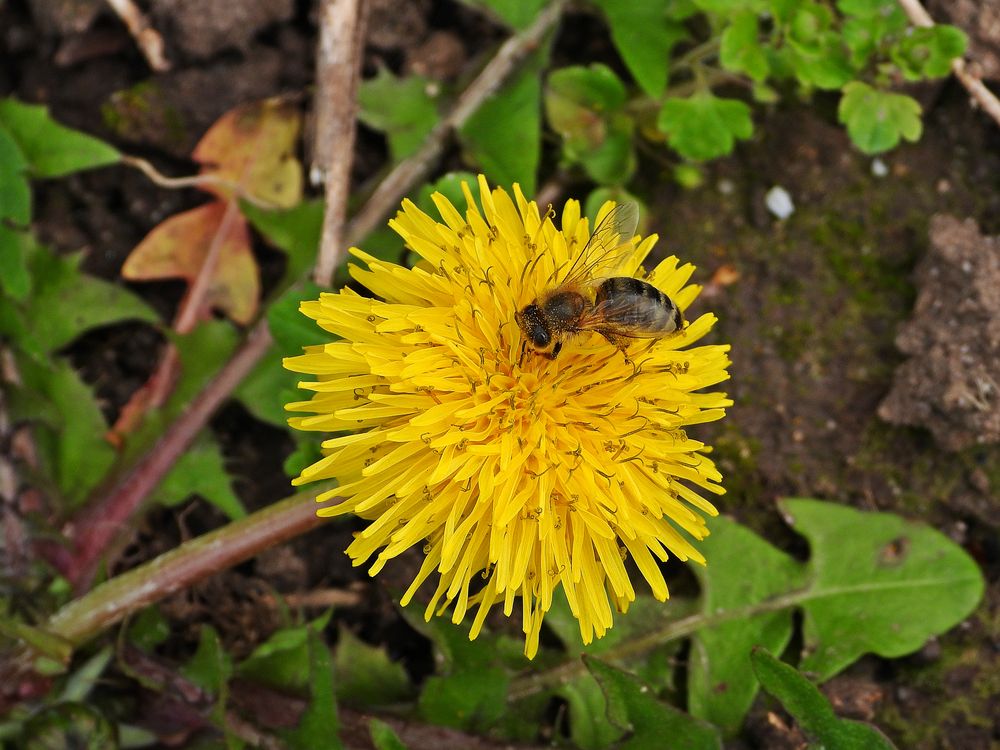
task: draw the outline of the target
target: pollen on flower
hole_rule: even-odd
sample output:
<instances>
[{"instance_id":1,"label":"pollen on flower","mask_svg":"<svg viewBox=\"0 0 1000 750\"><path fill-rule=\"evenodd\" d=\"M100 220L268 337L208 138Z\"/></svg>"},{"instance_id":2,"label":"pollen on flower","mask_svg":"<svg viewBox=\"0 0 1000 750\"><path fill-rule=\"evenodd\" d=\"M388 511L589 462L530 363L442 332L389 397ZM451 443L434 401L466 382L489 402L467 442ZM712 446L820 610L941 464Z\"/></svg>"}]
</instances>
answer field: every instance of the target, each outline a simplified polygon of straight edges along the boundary
<instances>
[{"instance_id":1,"label":"pollen on flower","mask_svg":"<svg viewBox=\"0 0 1000 750\"><path fill-rule=\"evenodd\" d=\"M576 201L567 201L558 225L514 186L513 197L479 179L479 204L466 184L464 213L439 194L433 197L441 222L406 201L390 225L421 259L412 269L381 261L355 248L350 251L365 265L351 267L351 276L371 292L372 298L346 288L303 304L301 311L334 337L284 361L287 369L313 376L299 386L313 392L312 399L289 404L294 428L338 433L323 443L324 458L303 471L294 484L335 477L339 486L316 499L344 498L340 504L320 510L323 515L354 514L371 522L346 550L356 565L368 563L371 576L402 551L419 544L426 557L403 601L405 605L429 578L436 587L425 610L427 618L451 608L456 624L475 609L471 638L479 633L489 608L499 604L508 616L520 598L527 656L537 653L540 627L558 586L563 589L586 644L613 626L613 611L625 612L636 595L626 562L630 559L660 601L668 597L667 587L657 562L669 557L705 562L692 542L707 535L704 516L718 513L703 494L722 494L721 479L704 444L686 434L689 426L719 419L731 402L723 393L702 391L727 379L728 345L692 346L710 331L716 317L705 313L674 335L634 341L624 354L594 331L572 335L556 359L528 350L514 315L549 290L587 245L591 230ZM646 274L640 265L658 238L635 238L612 275L645 279L685 311L701 289L688 282L695 268L670 256Z\"/></svg>"}]
</instances>

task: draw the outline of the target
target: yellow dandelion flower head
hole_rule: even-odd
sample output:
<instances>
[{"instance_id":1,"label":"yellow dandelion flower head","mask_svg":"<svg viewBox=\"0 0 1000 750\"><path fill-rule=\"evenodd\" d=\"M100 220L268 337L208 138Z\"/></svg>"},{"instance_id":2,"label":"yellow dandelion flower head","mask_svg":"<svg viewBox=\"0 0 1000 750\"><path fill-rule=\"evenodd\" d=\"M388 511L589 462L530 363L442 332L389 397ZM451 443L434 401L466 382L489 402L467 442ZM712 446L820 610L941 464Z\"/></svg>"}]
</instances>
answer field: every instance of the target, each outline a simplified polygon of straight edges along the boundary
<instances>
[{"instance_id":1,"label":"yellow dandelion flower head","mask_svg":"<svg viewBox=\"0 0 1000 750\"><path fill-rule=\"evenodd\" d=\"M669 595L657 559L705 560L690 541L707 535L704 516L718 513L701 493L722 494L721 479L704 444L685 433L688 426L718 419L731 403L723 393L701 391L728 378L728 345L691 346L709 332L716 318L706 313L671 336L634 340L623 353L593 330L569 335L558 357L551 358L528 348L514 315L546 293L587 245L591 232L576 200L566 202L559 227L514 185L513 196L479 178L479 208L469 185L464 185L465 213L439 194L432 197L443 221L436 221L407 200L390 225L420 259L412 269L379 260L355 248L350 251L367 267L351 267L351 275L374 296L362 296L347 288L304 303L300 310L337 338L284 361L289 370L314 376L299 386L314 392L311 400L288 404L288 410L309 413L289 420L298 429L341 433L322 443L325 457L302 472L295 484L334 477L340 486L316 499L344 498L339 504L319 510L322 515L354 514L371 522L346 550L357 566L375 558L368 571L374 576L391 559L414 545L423 546L424 562L402 601L404 606L430 576L438 575L425 617L453 606L453 622L460 623L470 607L477 607L470 636L476 637L491 606L500 603L508 616L519 598L528 657L536 655L542 621L561 585L586 644L613 626L613 608L624 613L636 595L629 574L629 558L660 601ZM641 278L686 310L701 288L687 283L695 268L670 256L646 274L640 266L658 237L634 238L612 275ZM610 202L602 206L598 221L614 207Z\"/></svg>"}]
</instances>

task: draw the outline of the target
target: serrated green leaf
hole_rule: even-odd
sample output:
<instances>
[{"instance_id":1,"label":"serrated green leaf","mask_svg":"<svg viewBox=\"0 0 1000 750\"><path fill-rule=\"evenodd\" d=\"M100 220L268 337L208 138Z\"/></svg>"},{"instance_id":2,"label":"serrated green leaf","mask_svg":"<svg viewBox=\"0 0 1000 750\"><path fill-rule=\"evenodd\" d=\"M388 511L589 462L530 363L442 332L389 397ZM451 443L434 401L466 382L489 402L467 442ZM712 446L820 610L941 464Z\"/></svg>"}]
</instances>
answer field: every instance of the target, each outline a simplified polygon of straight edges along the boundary
<instances>
[{"instance_id":1,"label":"serrated green leaf","mask_svg":"<svg viewBox=\"0 0 1000 750\"><path fill-rule=\"evenodd\" d=\"M404 78L398 78L382 67L374 78L363 81L358 90L359 119L370 127L385 133L388 139L390 154L394 162L398 162L417 151L440 118L437 107L437 100L440 84L423 77L414 75Z\"/></svg>"},{"instance_id":2,"label":"serrated green leaf","mask_svg":"<svg viewBox=\"0 0 1000 750\"><path fill-rule=\"evenodd\" d=\"M9 228L2 223L3 216L0 216L0 289L7 295L19 302L23 302L31 290L32 281L28 270L27 257L30 248L34 246L34 241L27 232ZM0 206L4 196L0 194Z\"/></svg>"},{"instance_id":3,"label":"serrated green leaf","mask_svg":"<svg viewBox=\"0 0 1000 750\"><path fill-rule=\"evenodd\" d=\"M732 153L736 139L747 139L752 135L753 127L749 108L743 101L719 98L707 92L702 92L685 99L669 97L664 103L658 116L658 127L667 136L668 144L686 158L694 160L707 160Z\"/></svg>"},{"instance_id":4,"label":"serrated green leaf","mask_svg":"<svg viewBox=\"0 0 1000 750\"><path fill-rule=\"evenodd\" d=\"M673 48L688 37L685 26L668 15L668 3L663 0L634 0L626 3L615 0L593 0L602 9L608 21L613 41L627 67L645 93L654 98L662 97L668 78L668 63Z\"/></svg>"},{"instance_id":5,"label":"serrated green leaf","mask_svg":"<svg viewBox=\"0 0 1000 750\"><path fill-rule=\"evenodd\" d=\"M329 750L342 750L343 745L338 735L340 725L335 703L332 660L328 649L319 634L311 627L308 633L309 673L310 701L296 729L282 733L289 747L293 750L313 750L317 748L329 748Z\"/></svg>"},{"instance_id":6,"label":"serrated green leaf","mask_svg":"<svg viewBox=\"0 0 1000 750\"><path fill-rule=\"evenodd\" d=\"M908 80L914 81L926 78L939 78L950 74L952 61L964 54L969 40L964 32L952 26L944 25L937 25L929 28L921 27L910 29L908 33L900 38L890 51L890 56Z\"/></svg>"},{"instance_id":7,"label":"serrated green leaf","mask_svg":"<svg viewBox=\"0 0 1000 750\"><path fill-rule=\"evenodd\" d=\"M965 551L934 529L887 513L864 513L845 506L813 500L784 500L782 507L794 529L810 540L809 589L801 604L805 614L803 671L818 675L820 681L829 678L868 652L892 659L919 650L929 638L948 630L973 611L983 594L984 584L981 572Z\"/></svg>"},{"instance_id":8,"label":"serrated green leaf","mask_svg":"<svg viewBox=\"0 0 1000 750\"><path fill-rule=\"evenodd\" d=\"M303 202L288 210L265 210L248 203L241 204L241 211L267 242L285 253L288 260L285 270L276 287L280 289L304 277L309 269L314 265L322 232L324 205L321 199Z\"/></svg>"},{"instance_id":9,"label":"serrated green leaf","mask_svg":"<svg viewBox=\"0 0 1000 750\"><path fill-rule=\"evenodd\" d=\"M917 141L922 133L921 108L917 101L908 96L875 89L859 81L852 81L843 87L843 95L838 108L838 118L847 128L852 141L863 153L872 154L884 152L898 145L901 138L911 141Z\"/></svg>"},{"instance_id":10,"label":"serrated green leaf","mask_svg":"<svg viewBox=\"0 0 1000 750\"><path fill-rule=\"evenodd\" d=\"M668 737L671 748L687 750L721 750L722 742L717 729L656 699L655 692L632 675L591 657L585 657L586 665L600 685L605 697L607 714L612 723L630 733L627 739L616 746L625 750L660 750Z\"/></svg>"},{"instance_id":11,"label":"serrated green leaf","mask_svg":"<svg viewBox=\"0 0 1000 750\"><path fill-rule=\"evenodd\" d=\"M41 362L22 356L18 363L25 388L34 392L51 405L50 412L59 416L57 424L36 423L35 441L47 475L53 478L60 493L70 506L76 505L101 481L116 459L116 452L105 440L107 425L91 389L67 361L59 358Z\"/></svg>"},{"instance_id":12,"label":"serrated green leaf","mask_svg":"<svg viewBox=\"0 0 1000 750\"><path fill-rule=\"evenodd\" d=\"M375 750L407 750L406 746L401 740L389 724L376 718L372 718L369 723L369 731Z\"/></svg>"},{"instance_id":13,"label":"serrated green leaf","mask_svg":"<svg viewBox=\"0 0 1000 750\"><path fill-rule=\"evenodd\" d=\"M201 626L198 646L194 655L181 669L181 673L197 685L213 695L219 696L232 674L233 668L231 657L226 653L214 628L210 625L205 624Z\"/></svg>"},{"instance_id":14,"label":"serrated green leaf","mask_svg":"<svg viewBox=\"0 0 1000 750\"><path fill-rule=\"evenodd\" d=\"M286 476L293 478L299 476L303 469L319 461L322 457L319 443L310 437L301 436L301 432L296 431L296 449L283 461L283 470Z\"/></svg>"},{"instance_id":15,"label":"serrated green leaf","mask_svg":"<svg viewBox=\"0 0 1000 750\"><path fill-rule=\"evenodd\" d=\"M519 183L526 195L534 195L541 148L541 74L548 60L550 44L546 41L525 63L519 72L492 97L486 100L459 130L460 140L474 163L478 164L492 184L507 185Z\"/></svg>"},{"instance_id":16,"label":"serrated green leaf","mask_svg":"<svg viewBox=\"0 0 1000 750\"><path fill-rule=\"evenodd\" d=\"M228 474L220 447L210 432L202 431L191 446L177 461L152 494L154 500L170 508L186 501L193 495L200 496L233 520L244 517L247 512L232 487L232 479Z\"/></svg>"},{"instance_id":17,"label":"serrated green leaf","mask_svg":"<svg viewBox=\"0 0 1000 750\"><path fill-rule=\"evenodd\" d=\"M52 352L65 346L88 330L104 325L125 320L138 320L152 323L157 322L158 316L143 300L124 287L83 273L79 267L81 256L58 256L37 245L30 253L28 264L35 288L22 309L26 328L34 343L41 351Z\"/></svg>"},{"instance_id":18,"label":"serrated green leaf","mask_svg":"<svg viewBox=\"0 0 1000 750\"><path fill-rule=\"evenodd\" d=\"M760 645L779 653L786 647L793 633L792 610L783 610L738 618L713 627L702 628L694 635L689 663L689 683L688 708L692 715L707 720L730 734L738 729L757 692L758 685L749 660L751 648ZM710 523L711 534L700 546L709 564L705 567L696 564L691 566L702 587L701 612L709 619L713 613L757 606L788 591L800 588L805 582L804 566L744 527L726 518L715 518ZM746 575L745 560L754 560L753 575Z\"/></svg>"},{"instance_id":19,"label":"serrated green leaf","mask_svg":"<svg viewBox=\"0 0 1000 750\"><path fill-rule=\"evenodd\" d=\"M767 77L769 69L767 55L760 44L757 13L752 12L741 12L734 15L721 37L720 62L724 68L738 72L744 72L756 82L761 82Z\"/></svg>"},{"instance_id":20,"label":"serrated green leaf","mask_svg":"<svg viewBox=\"0 0 1000 750\"><path fill-rule=\"evenodd\" d=\"M27 180L23 174L28 167L28 163L14 139L0 124L0 193L0 221L8 220L22 226L27 225L31 218L31 191Z\"/></svg>"},{"instance_id":21,"label":"serrated green leaf","mask_svg":"<svg viewBox=\"0 0 1000 750\"><path fill-rule=\"evenodd\" d=\"M242 381L233 394L256 419L278 427L287 427L288 414L284 408L284 404L300 399L301 395L297 389L296 385L301 376L285 369L282 365L282 359L292 353L282 351L272 345L247 377Z\"/></svg>"},{"instance_id":22,"label":"serrated green leaf","mask_svg":"<svg viewBox=\"0 0 1000 750\"><path fill-rule=\"evenodd\" d=\"M122 156L115 148L97 139L61 125L50 118L46 107L26 104L9 98L0 100L0 125L17 145L27 164L31 174L38 177L59 177L78 171L104 166L118 162Z\"/></svg>"},{"instance_id":23,"label":"serrated green leaf","mask_svg":"<svg viewBox=\"0 0 1000 750\"><path fill-rule=\"evenodd\" d=\"M751 656L753 668L764 689L779 701L782 705L796 720L805 733L821 747L832 748L839 750L893 750L894 746L879 730L865 723L838 718L818 688L791 666L781 662L765 649L756 647Z\"/></svg>"},{"instance_id":24,"label":"serrated green leaf","mask_svg":"<svg viewBox=\"0 0 1000 750\"><path fill-rule=\"evenodd\" d=\"M384 648L376 647L361 641L348 630L341 628L334 658L334 667L337 680L336 689L338 700L360 707L388 705L406 699L413 691L407 673L400 663L392 661Z\"/></svg>"}]
</instances>

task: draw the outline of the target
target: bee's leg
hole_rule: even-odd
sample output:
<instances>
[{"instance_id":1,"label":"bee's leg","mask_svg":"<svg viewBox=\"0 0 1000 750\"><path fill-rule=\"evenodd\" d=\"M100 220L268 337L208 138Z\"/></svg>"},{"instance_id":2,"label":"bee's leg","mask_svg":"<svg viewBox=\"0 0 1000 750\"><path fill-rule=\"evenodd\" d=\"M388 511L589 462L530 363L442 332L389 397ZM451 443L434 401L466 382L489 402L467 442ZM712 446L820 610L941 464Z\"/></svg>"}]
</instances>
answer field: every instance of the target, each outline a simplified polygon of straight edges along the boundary
<instances>
[{"instance_id":1,"label":"bee's leg","mask_svg":"<svg viewBox=\"0 0 1000 750\"><path fill-rule=\"evenodd\" d=\"M632 339L607 331L598 331L605 339L619 350L622 354L626 364L633 364L627 353L627 349L632 342Z\"/></svg>"},{"instance_id":2,"label":"bee's leg","mask_svg":"<svg viewBox=\"0 0 1000 750\"><path fill-rule=\"evenodd\" d=\"M527 344L527 340L523 340L518 361L518 367L522 366L526 351Z\"/></svg>"},{"instance_id":3,"label":"bee's leg","mask_svg":"<svg viewBox=\"0 0 1000 750\"><path fill-rule=\"evenodd\" d=\"M550 359L555 359L561 350L562 346L562 341L557 341L554 346L550 355Z\"/></svg>"}]
</instances>

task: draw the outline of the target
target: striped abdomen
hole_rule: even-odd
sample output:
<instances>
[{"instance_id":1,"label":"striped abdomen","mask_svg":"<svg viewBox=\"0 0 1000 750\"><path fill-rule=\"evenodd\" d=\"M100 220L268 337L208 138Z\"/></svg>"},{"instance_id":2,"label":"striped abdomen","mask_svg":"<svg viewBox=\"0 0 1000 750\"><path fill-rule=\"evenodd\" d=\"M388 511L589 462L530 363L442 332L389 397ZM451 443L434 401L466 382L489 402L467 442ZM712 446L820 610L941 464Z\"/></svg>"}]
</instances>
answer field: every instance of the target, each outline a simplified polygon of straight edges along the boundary
<instances>
[{"instance_id":1,"label":"striped abdomen","mask_svg":"<svg viewBox=\"0 0 1000 750\"><path fill-rule=\"evenodd\" d=\"M665 294L647 282L631 277L613 277L602 282L596 292L593 314L600 322L593 326L597 331L630 337L653 337L671 333L683 328L684 318L678 306Z\"/></svg>"}]
</instances>

